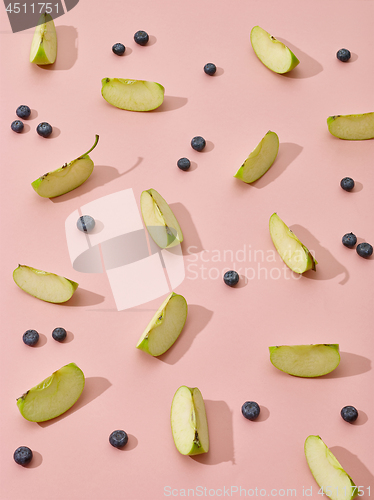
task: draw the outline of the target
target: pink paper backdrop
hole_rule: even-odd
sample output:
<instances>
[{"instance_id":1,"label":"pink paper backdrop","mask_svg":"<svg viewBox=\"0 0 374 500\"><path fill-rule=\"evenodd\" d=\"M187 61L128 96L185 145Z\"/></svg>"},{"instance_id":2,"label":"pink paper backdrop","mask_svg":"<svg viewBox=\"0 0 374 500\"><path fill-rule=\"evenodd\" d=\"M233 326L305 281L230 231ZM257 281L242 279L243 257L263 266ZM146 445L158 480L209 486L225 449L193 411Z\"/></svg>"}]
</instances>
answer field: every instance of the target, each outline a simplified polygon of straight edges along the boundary
<instances>
[{"instance_id":1,"label":"pink paper backdrop","mask_svg":"<svg viewBox=\"0 0 374 500\"><path fill-rule=\"evenodd\" d=\"M139 0L101 2L81 0L73 10L56 20L58 39L58 60L52 68L37 67L28 62L33 30L12 35L4 8L1 12L1 151L2 166L1 225L2 278L1 287L2 328L1 363L1 500L145 500L185 494L239 497L240 487L259 496L287 496L287 489L295 489L299 498L312 487L312 498L321 498L304 456L303 447L306 436L318 433L359 486L374 488L374 467L372 457L373 258L366 261L340 243L342 235L353 230L360 240L374 244L373 217L374 141L341 141L329 135L325 119L330 115L373 111L373 51L371 42L373 1L269 2L194 0L187 2ZM75 209L103 196L131 187L138 201L143 189L157 189L172 206L184 232L185 281L175 290L187 298L190 313L180 340L159 360L135 349L136 342L163 298L118 313L106 274L83 274L72 269L65 237L65 220ZM78 403L62 417L40 425L22 419L15 404L16 398L68 362L76 362L86 374L86 387ZM208 454L194 459L180 455L173 444L169 420L171 400L179 385L197 386L205 398L212 446ZM339 369L320 379L300 379L283 374L271 365L267 351L271 344L339 343L342 353ZM152 113L132 113L113 108L101 98L101 79L108 76L156 81L165 86L165 103ZM39 198L29 184L39 176L82 154L92 145L96 133L101 139L91 156L96 166L91 178L75 191L53 200ZM66 276L81 284L75 296L65 306L45 303L25 294L13 283L12 272L19 263ZM268 219L275 210L317 257L318 271L296 279L275 254L268 230ZM273 74L258 61L249 43L252 26L259 25L287 44L302 62L290 75ZM280 137L279 156L270 171L252 187L232 176L269 128ZM21 136L9 130L18 105L27 103L33 110ZM224 268L235 268L248 279L246 285L233 290L222 283ZM16 465L11 455L22 444L34 449L34 460L27 469ZM119 427L131 436L123 452L108 445L109 434ZM258 401L262 410L258 422L244 420L241 405L248 400ZM353 404L361 413L356 425L349 425L340 418L340 408ZM41 340L35 349L22 344L22 334L31 327L41 333ZM34 132L41 120L52 124L55 132L47 141ZM194 135L203 135L209 144L202 154L192 150L189 143ZM347 194L338 186L341 178L348 175L356 179L356 191ZM147 47L136 46L132 36L139 28L151 34ZM50 335L57 325L69 331L66 343L58 344ZM342 46L351 50L353 59L345 65L334 56ZM192 159L190 172L180 172L175 163L182 155ZM118 41L127 46L125 57L115 57L110 48ZM217 76L207 77L202 69L208 61L218 66Z\"/></svg>"}]
</instances>

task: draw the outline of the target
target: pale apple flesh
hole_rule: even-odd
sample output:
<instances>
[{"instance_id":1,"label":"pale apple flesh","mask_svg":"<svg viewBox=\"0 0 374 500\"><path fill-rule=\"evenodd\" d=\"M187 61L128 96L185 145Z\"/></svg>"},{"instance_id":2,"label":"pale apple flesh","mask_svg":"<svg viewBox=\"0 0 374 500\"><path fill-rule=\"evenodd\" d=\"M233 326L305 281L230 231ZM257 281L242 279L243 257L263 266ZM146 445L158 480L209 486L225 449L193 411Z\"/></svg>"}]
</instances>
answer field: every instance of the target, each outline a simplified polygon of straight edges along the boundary
<instances>
[{"instance_id":1,"label":"pale apple flesh","mask_svg":"<svg viewBox=\"0 0 374 500\"><path fill-rule=\"evenodd\" d=\"M309 270L316 270L317 261L314 258L310 252L300 241L297 237L279 217L275 212L270 218L269 225L270 234L274 245L277 251L287 266L293 271L299 274L301 274Z\"/></svg>"},{"instance_id":2,"label":"pale apple flesh","mask_svg":"<svg viewBox=\"0 0 374 500\"><path fill-rule=\"evenodd\" d=\"M70 363L55 372L49 377L36 386L29 390L19 398L17 400L17 405L22 416L27 420L34 422L43 422L54 418L66 412L79 398L84 388L85 382L85 378L81 369L74 363Z\"/></svg>"},{"instance_id":3,"label":"pale apple flesh","mask_svg":"<svg viewBox=\"0 0 374 500\"><path fill-rule=\"evenodd\" d=\"M267 133L256 147L250 154L238 171L234 177L238 178L247 183L251 183L257 180L267 172L274 162L277 156L279 148L279 139L276 133L269 131Z\"/></svg>"},{"instance_id":4,"label":"pale apple flesh","mask_svg":"<svg viewBox=\"0 0 374 500\"><path fill-rule=\"evenodd\" d=\"M151 237L160 248L170 248L179 244L183 241L183 236L182 231L178 222L170 207L161 195L153 189L150 189L142 192L140 202L143 220Z\"/></svg>"},{"instance_id":5,"label":"pale apple flesh","mask_svg":"<svg viewBox=\"0 0 374 500\"><path fill-rule=\"evenodd\" d=\"M176 392L173 399L171 409L171 425L173 438L177 449L182 455L195 455L208 452L209 448L209 440L208 425L205 408L204 400L198 388L190 388L182 385Z\"/></svg>"},{"instance_id":6,"label":"pale apple flesh","mask_svg":"<svg viewBox=\"0 0 374 500\"><path fill-rule=\"evenodd\" d=\"M92 148L85 154L55 170L47 173L37 179L31 184L34 189L41 197L50 198L60 196L75 189L85 182L89 178L93 171L94 167L94 163L88 154L96 147L100 136L96 135L95 142Z\"/></svg>"},{"instance_id":7,"label":"pale apple flesh","mask_svg":"<svg viewBox=\"0 0 374 500\"><path fill-rule=\"evenodd\" d=\"M55 62L57 54L57 35L53 19L49 14L43 13L40 18L38 24L35 29L30 52L30 62L40 65L45 65L52 64Z\"/></svg>"},{"instance_id":8,"label":"pale apple flesh","mask_svg":"<svg viewBox=\"0 0 374 500\"><path fill-rule=\"evenodd\" d=\"M118 108L131 111L150 111L157 108L163 103L164 97L164 87L156 82L115 78L104 78L102 81L102 96L108 103Z\"/></svg>"},{"instance_id":9,"label":"pale apple flesh","mask_svg":"<svg viewBox=\"0 0 374 500\"><path fill-rule=\"evenodd\" d=\"M63 303L67 301L71 298L78 286L78 283L61 276L23 265L19 265L13 272L13 278L16 284L25 292L43 301L54 303Z\"/></svg>"},{"instance_id":10,"label":"pale apple flesh","mask_svg":"<svg viewBox=\"0 0 374 500\"><path fill-rule=\"evenodd\" d=\"M339 344L316 344L314 345L293 345L273 346L269 347L270 356L270 360L273 365L280 370L291 375L301 377L316 377L325 375L336 369L340 362Z\"/></svg>"},{"instance_id":11,"label":"pale apple flesh","mask_svg":"<svg viewBox=\"0 0 374 500\"><path fill-rule=\"evenodd\" d=\"M312 435L305 440L304 450L307 462L311 472L319 487L323 489L323 493L332 500L350 500L354 498L358 495L358 490L350 476L344 470L342 466L320 437Z\"/></svg>"},{"instance_id":12,"label":"pale apple flesh","mask_svg":"<svg viewBox=\"0 0 374 500\"><path fill-rule=\"evenodd\" d=\"M250 39L254 52L262 63L268 68L276 73L283 74L290 71L298 65L299 61L290 49L270 34L257 25L251 31Z\"/></svg>"},{"instance_id":13,"label":"pale apple flesh","mask_svg":"<svg viewBox=\"0 0 374 500\"><path fill-rule=\"evenodd\" d=\"M160 307L148 325L138 342L136 347L154 356L159 356L168 350L176 341L183 329L187 316L188 308L187 303L184 297L173 292L165 299Z\"/></svg>"},{"instance_id":14,"label":"pale apple flesh","mask_svg":"<svg viewBox=\"0 0 374 500\"><path fill-rule=\"evenodd\" d=\"M327 119L328 129L331 134L336 137L345 140L366 140L374 138L374 112L369 113L348 115L343 115L331 116Z\"/></svg>"}]
</instances>

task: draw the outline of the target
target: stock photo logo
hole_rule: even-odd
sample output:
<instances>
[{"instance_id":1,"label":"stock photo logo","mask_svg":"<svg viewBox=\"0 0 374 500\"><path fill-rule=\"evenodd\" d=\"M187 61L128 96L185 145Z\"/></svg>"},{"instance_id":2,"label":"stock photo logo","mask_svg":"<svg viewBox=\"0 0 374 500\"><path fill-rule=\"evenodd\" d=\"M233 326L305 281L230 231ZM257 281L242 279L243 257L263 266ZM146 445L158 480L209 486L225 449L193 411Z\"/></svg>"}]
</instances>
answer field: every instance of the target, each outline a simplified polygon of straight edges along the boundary
<instances>
[{"instance_id":1,"label":"stock photo logo","mask_svg":"<svg viewBox=\"0 0 374 500\"><path fill-rule=\"evenodd\" d=\"M35 0L23 0L19 2L4 0L4 4L13 33L19 32L36 26L45 22L41 19L42 14L49 14L54 19L60 17L74 8L79 2L79 0L54 0L51 2L39 2Z\"/></svg>"},{"instance_id":2,"label":"stock photo logo","mask_svg":"<svg viewBox=\"0 0 374 500\"><path fill-rule=\"evenodd\" d=\"M157 226L145 229L138 208L132 188L102 197L81 207L70 214L65 221L65 228L68 250L72 266L77 271L84 273L106 273L118 311L144 304L171 292L175 288L182 283L185 277L184 260L180 243L168 248L162 249L155 244L152 238L148 236L148 230L154 237L158 230L165 232L165 227ZM95 226L93 232L83 233L77 229L77 221L81 215L89 215L95 219Z\"/></svg>"},{"instance_id":3,"label":"stock photo logo","mask_svg":"<svg viewBox=\"0 0 374 500\"><path fill-rule=\"evenodd\" d=\"M192 280L221 280L224 274L228 271L233 270L237 272L244 283L255 280L299 280L302 273L294 272L287 266L279 266L279 257L285 258L289 257L288 253L291 252L294 263L299 267L305 259L305 254L304 250L297 252L288 250L281 255L274 249L253 249L250 244L244 244L241 248L234 250L230 249L220 250L204 250L200 253L196 252L197 248L193 246L187 248L188 261L187 266L187 279Z\"/></svg>"}]
</instances>

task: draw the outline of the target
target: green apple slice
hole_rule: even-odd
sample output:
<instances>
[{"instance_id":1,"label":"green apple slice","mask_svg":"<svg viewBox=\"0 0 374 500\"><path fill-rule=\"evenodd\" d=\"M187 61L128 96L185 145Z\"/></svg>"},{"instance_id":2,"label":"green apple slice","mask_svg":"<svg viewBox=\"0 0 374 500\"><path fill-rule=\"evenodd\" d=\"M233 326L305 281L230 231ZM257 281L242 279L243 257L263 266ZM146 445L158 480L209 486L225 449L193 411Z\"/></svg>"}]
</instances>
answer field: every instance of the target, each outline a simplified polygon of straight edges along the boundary
<instances>
[{"instance_id":1,"label":"green apple slice","mask_svg":"<svg viewBox=\"0 0 374 500\"><path fill-rule=\"evenodd\" d=\"M335 137L346 140L365 140L374 138L374 111L369 113L362 114L342 115L330 116L327 120L328 128L329 132Z\"/></svg>"},{"instance_id":2,"label":"green apple slice","mask_svg":"<svg viewBox=\"0 0 374 500\"><path fill-rule=\"evenodd\" d=\"M17 405L22 416L27 420L34 422L43 422L54 418L66 412L79 398L83 390L85 383L85 378L81 369L75 363L71 363L54 372L50 377L49 377L36 386L29 390L19 398L17 400Z\"/></svg>"},{"instance_id":3,"label":"green apple slice","mask_svg":"<svg viewBox=\"0 0 374 500\"><path fill-rule=\"evenodd\" d=\"M247 183L251 183L257 180L264 175L274 162L277 156L279 148L279 139L276 133L269 131L251 153L237 172L234 177L238 178Z\"/></svg>"},{"instance_id":4,"label":"green apple slice","mask_svg":"<svg viewBox=\"0 0 374 500\"><path fill-rule=\"evenodd\" d=\"M251 31L250 39L254 51L258 58L266 67L275 72L281 74L289 72L299 64L299 61L290 49L281 42L260 27L256 25Z\"/></svg>"},{"instance_id":5,"label":"green apple slice","mask_svg":"<svg viewBox=\"0 0 374 500\"><path fill-rule=\"evenodd\" d=\"M164 353L172 346L179 336L184 326L187 316L188 308L187 303L184 297L173 292L164 301L148 325L138 342L136 347L153 356L158 356Z\"/></svg>"},{"instance_id":6,"label":"green apple slice","mask_svg":"<svg viewBox=\"0 0 374 500\"><path fill-rule=\"evenodd\" d=\"M45 65L52 64L55 62L57 54L57 38L56 31L53 19L49 14L43 13L41 16L35 29L30 52L30 62L39 65Z\"/></svg>"},{"instance_id":7,"label":"green apple slice","mask_svg":"<svg viewBox=\"0 0 374 500\"><path fill-rule=\"evenodd\" d=\"M296 273L301 274L311 269L316 271L317 262L309 251L300 241L296 236L279 217L275 212L270 218L269 225L270 234L275 247L282 259L289 268Z\"/></svg>"},{"instance_id":8,"label":"green apple slice","mask_svg":"<svg viewBox=\"0 0 374 500\"><path fill-rule=\"evenodd\" d=\"M72 161L53 171L46 173L31 184L34 189L41 197L50 198L57 197L73 190L85 182L91 174L94 168L94 164L88 154L96 147L100 136L96 135L95 142L89 151Z\"/></svg>"},{"instance_id":9,"label":"green apple slice","mask_svg":"<svg viewBox=\"0 0 374 500\"><path fill-rule=\"evenodd\" d=\"M144 222L151 237L160 248L170 248L179 244L183 241L183 235L179 224L170 207L161 195L153 189L150 189L142 192L140 200L141 211Z\"/></svg>"},{"instance_id":10,"label":"green apple slice","mask_svg":"<svg viewBox=\"0 0 374 500\"><path fill-rule=\"evenodd\" d=\"M173 399L171 409L171 425L174 442L177 449L182 455L195 455L208 452L209 448L209 439L208 426L204 401L201 393L198 388L190 388L182 385L176 392Z\"/></svg>"},{"instance_id":11,"label":"green apple slice","mask_svg":"<svg viewBox=\"0 0 374 500\"><path fill-rule=\"evenodd\" d=\"M270 356L270 360L273 365L280 370L291 375L301 377L316 377L328 374L338 367L340 361L339 344L316 344L314 345L293 345L273 346L269 347Z\"/></svg>"},{"instance_id":12,"label":"green apple slice","mask_svg":"<svg viewBox=\"0 0 374 500\"><path fill-rule=\"evenodd\" d=\"M104 78L102 81L102 95L108 103L118 108L131 111L149 111L157 108L163 103L164 97L164 87L158 83L146 81L115 78Z\"/></svg>"},{"instance_id":13,"label":"green apple slice","mask_svg":"<svg viewBox=\"0 0 374 500\"><path fill-rule=\"evenodd\" d=\"M25 292L43 301L54 303L63 303L67 301L71 298L78 286L78 283L58 275L40 270L24 265L20 265L13 271L13 278L16 284Z\"/></svg>"},{"instance_id":14,"label":"green apple slice","mask_svg":"<svg viewBox=\"0 0 374 500\"><path fill-rule=\"evenodd\" d=\"M326 496L332 500L350 500L355 498L358 494L358 489L349 475L345 472L343 468L336 458L319 436L309 435L305 442L304 449L307 462L311 472L318 485Z\"/></svg>"}]
</instances>

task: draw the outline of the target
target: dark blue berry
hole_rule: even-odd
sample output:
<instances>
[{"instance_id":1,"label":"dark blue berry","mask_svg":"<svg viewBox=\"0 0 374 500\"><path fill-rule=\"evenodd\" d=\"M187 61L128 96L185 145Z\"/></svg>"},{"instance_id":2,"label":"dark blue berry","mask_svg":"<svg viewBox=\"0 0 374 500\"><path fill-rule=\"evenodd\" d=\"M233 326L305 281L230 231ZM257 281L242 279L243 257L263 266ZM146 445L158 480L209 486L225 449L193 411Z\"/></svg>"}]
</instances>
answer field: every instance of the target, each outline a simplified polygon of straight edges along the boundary
<instances>
[{"instance_id":1,"label":"dark blue berry","mask_svg":"<svg viewBox=\"0 0 374 500\"><path fill-rule=\"evenodd\" d=\"M50 124L46 122L43 122L38 125L36 130L38 134L39 135L45 138L49 137L52 133L52 127Z\"/></svg>"},{"instance_id":2,"label":"dark blue berry","mask_svg":"<svg viewBox=\"0 0 374 500\"><path fill-rule=\"evenodd\" d=\"M31 109L27 106L26 105L22 105L17 108L16 113L19 118L25 119L29 117L31 113Z\"/></svg>"},{"instance_id":3,"label":"dark blue berry","mask_svg":"<svg viewBox=\"0 0 374 500\"><path fill-rule=\"evenodd\" d=\"M246 401L242 406L242 413L245 418L249 420L254 420L259 416L260 412L260 407L256 402L250 401Z\"/></svg>"},{"instance_id":4,"label":"dark blue berry","mask_svg":"<svg viewBox=\"0 0 374 500\"><path fill-rule=\"evenodd\" d=\"M340 49L336 54L338 59L343 62L347 62L351 57L351 54L349 50L345 49Z\"/></svg>"},{"instance_id":5,"label":"dark blue berry","mask_svg":"<svg viewBox=\"0 0 374 500\"><path fill-rule=\"evenodd\" d=\"M24 126L23 122L19 120L14 120L11 125L11 129L15 132L20 133L23 131L24 127Z\"/></svg>"},{"instance_id":6,"label":"dark blue berry","mask_svg":"<svg viewBox=\"0 0 374 500\"><path fill-rule=\"evenodd\" d=\"M355 184L355 183L353 179L349 177L346 177L341 180L340 184L343 190L350 191L354 188Z\"/></svg>"},{"instance_id":7,"label":"dark blue berry","mask_svg":"<svg viewBox=\"0 0 374 500\"><path fill-rule=\"evenodd\" d=\"M178 160L177 165L181 170L185 171L189 169L191 165L191 163L189 159L184 157Z\"/></svg>"},{"instance_id":8,"label":"dark blue berry","mask_svg":"<svg viewBox=\"0 0 374 500\"><path fill-rule=\"evenodd\" d=\"M118 430L114 431L110 434L109 441L111 445L117 448L121 448L127 444L128 440L128 436L126 432L122 430Z\"/></svg>"},{"instance_id":9,"label":"dark blue berry","mask_svg":"<svg viewBox=\"0 0 374 500\"><path fill-rule=\"evenodd\" d=\"M369 243L363 242L365 243L360 243L356 248L356 250L359 256L366 258L369 258L373 253L373 247Z\"/></svg>"},{"instance_id":10,"label":"dark blue berry","mask_svg":"<svg viewBox=\"0 0 374 500\"><path fill-rule=\"evenodd\" d=\"M207 63L204 67L204 71L207 75L212 76L215 74L217 69L215 64L211 63Z\"/></svg>"},{"instance_id":11,"label":"dark blue berry","mask_svg":"<svg viewBox=\"0 0 374 500\"><path fill-rule=\"evenodd\" d=\"M352 232L346 234L342 237L342 241L343 245L349 248L353 248L356 244L357 242L357 238Z\"/></svg>"},{"instance_id":12,"label":"dark blue berry","mask_svg":"<svg viewBox=\"0 0 374 500\"><path fill-rule=\"evenodd\" d=\"M33 453L31 449L27 447L23 446L19 447L15 451L13 456L16 463L20 465L27 465L31 461L33 457Z\"/></svg>"},{"instance_id":13,"label":"dark blue berry","mask_svg":"<svg viewBox=\"0 0 374 500\"><path fill-rule=\"evenodd\" d=\"M66 339L67 333L65 329L61 327L58 327L53 330L52 335L53 339L60 342Z\"/></svg>"},{"instance_id":14,"label":"dark blue berry","mask_svg":"<svg viewBox=\"0 0 374 500\"><path fill-rule=\"evenodd\" d=\"M195 136L191 141L191 147L195 150L200 152L205 148L206 144L206 142L204 138L200 136Z\"/></svg>"},{"instance_id":15,"label":"dark blue berry","mask_svg":"<svg viewBox=\"0 0 374 500\"><path fill-rule=\"evenodd\" d=\"M142 46L144 46L148 43L149 39L149 35L144 31L137 31L134 36L134 39L136 43Z\"/></svg>"},{"instance_id":16,"label":"dark blue berry","mask_svg":"<svg viewBox=\"0 0 374 500\"><path fill-rule=\"evenodd\" d=\"M93 230L95 226L95 222L94 218L88 215L80 216L77 222L77 227L80 231L85 232L89 232Z\"/></svg>"},{"instance_id":17,"label":"dark blue berry","mask_svg":"<svg viewBox=\"0 0 374 500\"><path fill-rule=\"evenodd\" d=\"M39 335L37 331L32 329L28 330L23 334L23 341L26 345L31 346L32 346L36 345L39 339Z\"/></svg>"},{"instance_id":18,"label":"dark blue berry","mask_svg":"<svg viewBox=\"0 0 374 500\"><path fill-rule=\"evenodd\" d=\"M121 43L117 43L113 45L112 48L113 53L119 56L123 55L125 51L125 46Z\"/></svg>"},{"instance_id":19,"label":"dark blue berry","mask_svg":"<svg viewBox=\"0 0 374 500\"><path fill-rule=\"evenodd\" d=\"M226 285L230 286L234 286L238 283L239 279L239 275L236 271L232 270L225 272L223 279Z\"/></svg>"},{"instance_id":20,"label":"dark blue berry","mask_svg":"<svg viewBox=\"0 0 374 500\"><path fill-rule=\"evenodd\" d=\"M358 417L358 412L356 408L352 406L344 406L341 411L341 415L344 420L348 422L354 422Z\"/></svg>"}]
</instances>

